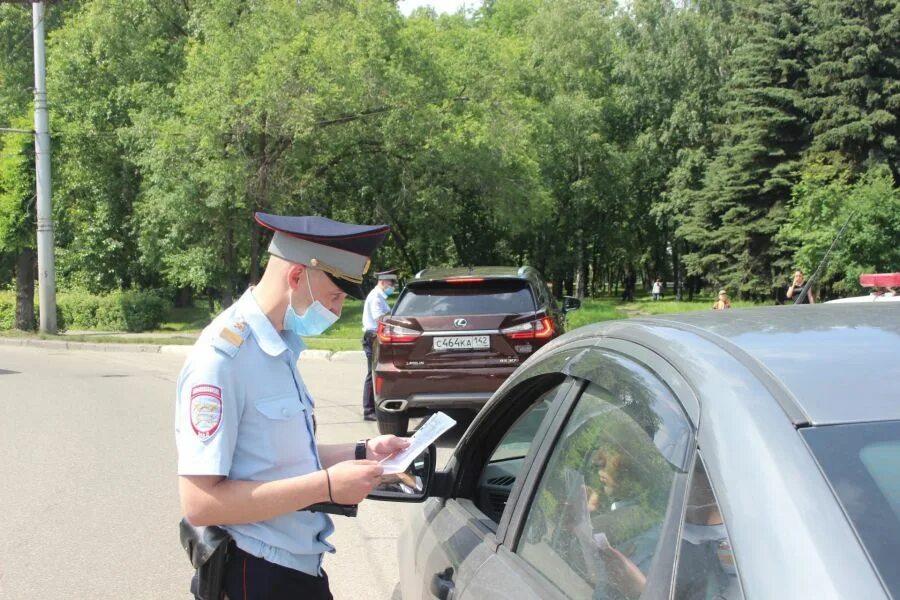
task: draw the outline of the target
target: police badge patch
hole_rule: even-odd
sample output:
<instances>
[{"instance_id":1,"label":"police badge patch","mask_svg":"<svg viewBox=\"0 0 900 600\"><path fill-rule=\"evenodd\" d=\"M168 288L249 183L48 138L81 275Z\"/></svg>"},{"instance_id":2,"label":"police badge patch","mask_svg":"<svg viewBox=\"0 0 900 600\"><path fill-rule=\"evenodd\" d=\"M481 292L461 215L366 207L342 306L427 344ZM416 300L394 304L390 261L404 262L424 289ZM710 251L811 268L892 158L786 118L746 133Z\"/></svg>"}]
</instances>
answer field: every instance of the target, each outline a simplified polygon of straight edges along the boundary
<instances>
[{"instance_id":1,"label":"police badge patch","mask_svg":"<svg viewBox=\"0 0 900 600\"><path fill-rule=\"evenodd\" d=\"M218 430L222 419L222 403L221 388L212 385L204 384L191 387L190 411L192 428L199 439L205 441L213 437Z\"/></svg>"}]
</instances>

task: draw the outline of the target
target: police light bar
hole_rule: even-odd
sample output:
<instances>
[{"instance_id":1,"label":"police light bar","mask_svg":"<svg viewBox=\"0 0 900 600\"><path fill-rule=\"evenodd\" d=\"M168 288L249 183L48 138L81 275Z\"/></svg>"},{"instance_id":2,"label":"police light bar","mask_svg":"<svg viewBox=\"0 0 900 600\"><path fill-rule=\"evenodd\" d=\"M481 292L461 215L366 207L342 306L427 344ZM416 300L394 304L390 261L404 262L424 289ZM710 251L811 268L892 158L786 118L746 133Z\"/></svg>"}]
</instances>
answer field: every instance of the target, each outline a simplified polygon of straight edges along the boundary
<instances>
[{"instance_id":1,"label":"police light bar","mask_svg":"<svg viewBox=\"0 0 900 600\"><path fill-rule=\"evenodd\" d=\"M900 286L900 272L894 273L861 274L859 277L859 282L862 287L896 287Z\"/></svg>"}]
</instances>

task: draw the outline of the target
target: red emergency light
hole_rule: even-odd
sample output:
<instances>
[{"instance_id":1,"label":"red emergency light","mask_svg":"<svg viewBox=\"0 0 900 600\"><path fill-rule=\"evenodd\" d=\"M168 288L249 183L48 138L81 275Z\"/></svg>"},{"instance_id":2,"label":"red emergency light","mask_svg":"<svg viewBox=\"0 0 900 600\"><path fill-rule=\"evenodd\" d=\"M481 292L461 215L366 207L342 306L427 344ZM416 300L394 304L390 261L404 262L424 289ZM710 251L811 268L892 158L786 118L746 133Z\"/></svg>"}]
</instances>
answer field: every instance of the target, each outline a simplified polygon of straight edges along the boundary
<instances>
[{"instance_id":1,"label":"red emergency light","mask_svg":"<svg viewBox=\"0 0 900 600\"><path fill-rule=\"evenodd\" d=\"M859 282L861 286L866 287L891 287L891 288L900 286L900 272L894 273L861 274L859 277Z\"/></svg>"}]
</instances>

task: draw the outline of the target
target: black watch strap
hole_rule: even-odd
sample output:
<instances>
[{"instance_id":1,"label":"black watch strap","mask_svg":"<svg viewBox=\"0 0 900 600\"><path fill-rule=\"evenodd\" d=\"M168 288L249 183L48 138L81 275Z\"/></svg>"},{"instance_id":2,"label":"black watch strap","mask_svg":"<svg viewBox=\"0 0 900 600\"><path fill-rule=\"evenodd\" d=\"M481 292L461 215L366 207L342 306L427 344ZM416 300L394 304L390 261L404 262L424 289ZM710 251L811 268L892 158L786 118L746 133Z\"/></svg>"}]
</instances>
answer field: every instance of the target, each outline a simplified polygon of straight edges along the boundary
<instances>
[{"instance_id":1,"label":"black watch strap","mask_svg":"<svg viewBox=\"0 0 900 600\"><path fill-rule=\"evenodd\" d=\"M355 447L355 460L363 460L367 458L367 445L368 439L358 440Z\"/></svg>"}]
</instances>

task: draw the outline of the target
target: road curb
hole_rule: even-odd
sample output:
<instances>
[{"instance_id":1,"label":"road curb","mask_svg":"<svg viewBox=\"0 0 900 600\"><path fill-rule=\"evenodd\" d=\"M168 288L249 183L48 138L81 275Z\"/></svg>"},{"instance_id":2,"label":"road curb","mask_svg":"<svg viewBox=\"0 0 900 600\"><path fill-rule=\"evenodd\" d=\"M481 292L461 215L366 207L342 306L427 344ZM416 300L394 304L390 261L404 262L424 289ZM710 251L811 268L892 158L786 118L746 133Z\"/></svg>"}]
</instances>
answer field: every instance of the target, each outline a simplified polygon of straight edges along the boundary
<instances>
[{"instance_id":1,"label":"road curb","mask_svg":"<svg viewBox=\"0 0 900 600\"><path fill-rule=\"evenodd\" d=\"M8 338L0 337L0 346L12 346L42 348L61 350L79 350L84 351L107 352L156 353L186 356L193 350L194 345L165 345L113 343L71 342L60 340L48 340L25 338ZM340 362L365 362L365 356L362 351L346 351L336 352L325 350L304 350L299 357L303 360L324 360Z\"/></svg>"},{"instance_id":2,"label":"road curb","mask_svg":"<svg viewBox=\"0 0 900 600\"><path fill-rule=\"evenodd\" d=\"M330 359L331 361L346 362L365 361L365 353L362 351L342 351L338 352L334 352Z\"/></svg>"},{"instance_id":3,"label":"road curb","mask_svg":"<svg viewBox=\"0 0 900 600\"><path fill-rule=\"evenodd\" d=\"M191 345L159 345L159 352L165 354L170 354L186 356L193 350L194 346L193 344ZM110 345L116 345L115 343Z\"/></svg>"},{"instance_id":4,"label":"road curb","mask_svg":"<svg viewBox=\"0 0 900 600\"><path fill-rule=\"evenodd\" d=\"M307 350L303 350L300 354L300 359L303 360L313 359L316 360L331 360L332 355L335 354L331 351L325 350L319 350L309 349Z\"/></svg>"},{"instance_id":5,"label":"road curb","mask_svg":"<svg viewBox=\"0 0 900 600\"><path fill-rule=\"evenodd\" d=\"M96 343L88 342L72 342L52 340L45 340L22 338L0 338L0 345L5 346L35 347L62 350L78 350L108 352L112 351L140 353L159 353L161 345Z\"/></svg>"}]
</instances>

